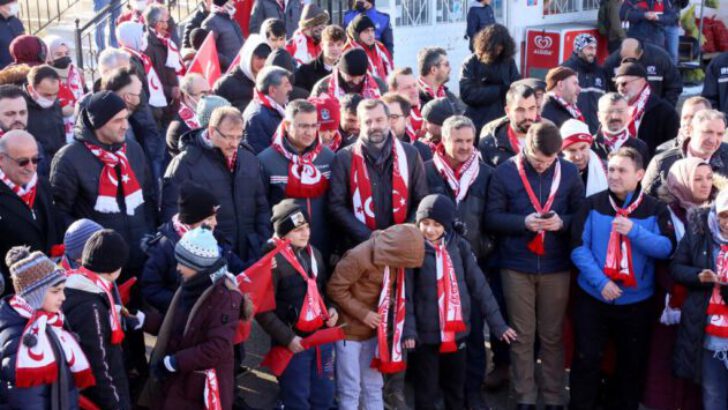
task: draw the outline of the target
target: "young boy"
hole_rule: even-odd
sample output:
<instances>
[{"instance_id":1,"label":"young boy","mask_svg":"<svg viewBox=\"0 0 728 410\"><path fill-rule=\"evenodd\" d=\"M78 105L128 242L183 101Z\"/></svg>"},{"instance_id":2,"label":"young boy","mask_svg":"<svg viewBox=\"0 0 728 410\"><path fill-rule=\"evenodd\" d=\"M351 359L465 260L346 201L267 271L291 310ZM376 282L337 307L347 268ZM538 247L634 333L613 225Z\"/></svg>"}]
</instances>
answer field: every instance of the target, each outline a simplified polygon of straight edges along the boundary
<instances>
[{"instance_id":1,"label":"young boy","mask_svg":"<svg viewBox=\"0 0 728 410\"><path fill-rule=\"evenodd\" d=\"M270 47L272 51L285 47L286 42L286 31L285 24L282 20L275 18L268 18L261 24L260 34L265 40L265 41Z\"/></svg>"}]
</instances>

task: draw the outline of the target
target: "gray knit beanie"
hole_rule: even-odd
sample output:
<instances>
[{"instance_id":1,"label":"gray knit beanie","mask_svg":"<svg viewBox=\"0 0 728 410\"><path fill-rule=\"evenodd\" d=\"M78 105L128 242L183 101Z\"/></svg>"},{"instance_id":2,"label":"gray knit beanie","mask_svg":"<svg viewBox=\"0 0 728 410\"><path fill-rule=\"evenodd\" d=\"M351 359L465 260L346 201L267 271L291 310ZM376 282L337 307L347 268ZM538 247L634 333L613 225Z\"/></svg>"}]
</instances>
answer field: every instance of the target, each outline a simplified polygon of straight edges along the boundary
<instances>
[{"instance_id":1,"label":"gray knit beanie","mask_svg":"<svg viewBox=\"0 0 728 410\"><path fill-rule=\"evenodd\" d=\"M41 252L37 251L31 252L27 246L17 246L10 249L7 254L5 260L9 268L15 292L28 302L33 309L38 310L43 306L46 292L49 288L57 285L66 281L66 273Z\"/></svg>"},{"instance_id":2,"label":"gray knit beanie","mask_svg":"<svg viewBox=\"0 0 728 410\"><path fill-rule=\"evenodd\" d=\"M214 110L219 107L231 106L230 102L224 98L216 95L211 95L207 96L203 96L198 102L196 108L196 116L202 129L207 128L211 116Z\"/></svg>"}]
</instances>

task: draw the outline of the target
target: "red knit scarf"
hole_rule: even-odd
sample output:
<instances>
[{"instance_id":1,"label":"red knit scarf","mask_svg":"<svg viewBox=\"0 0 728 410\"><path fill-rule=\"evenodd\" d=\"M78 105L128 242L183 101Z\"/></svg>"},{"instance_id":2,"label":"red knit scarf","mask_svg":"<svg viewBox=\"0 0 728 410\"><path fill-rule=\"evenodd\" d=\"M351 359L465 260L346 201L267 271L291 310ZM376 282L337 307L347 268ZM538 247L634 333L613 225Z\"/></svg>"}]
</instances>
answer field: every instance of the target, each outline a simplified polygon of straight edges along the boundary
<instances>
[{"instance_id":1,"label":"red knit scarf","mask_svg":"<svg viewBox=\"0 0 728 410\"><path fill-rule=\"evenodd\" d=\"M254 93L253 101L258 104L276 112L281 116L281 118L285 117L285 108L279 104L274 100L256 89L255 88Z\"/></svg>"},{"instance_id":2,"label":"red knit scarf","mask_svg":"<svg viewBox=\"0 0 728 410\"><path fill-rule=\"evenodd\" d=\"M195 111L184 103L181 103L178 112L180 118L187 126L191 130L200 128L200 124L196 117Z\"/></svg>"},{"instance_id":3,"label":"red knit scarf","mask_svg":"<svg viewBox=\"0 0 728 410\"><path fill-rule=\"evenodd\" d=\"M281 122L274 135L271 147L288 160L288 177L285 190L286 197L291 198L315 198L324 194L327 190L329 181L323 174L314 164L314 162L324 146L316 139L314 148L306 152L301 155L290 152L284 145L284 139L287 133L285 123Z\"/></svg>"},{"instance_id":4,"label":"red knit scarf","mask_svg":"<svg viewBox=\"0 0 728 410\"><path fill-rule=\"evenodd\" d=\"M720 286L717 282L713 288L709 303L707 310L708 318L709 319L705 329L706 334L723 338L728 338L728 305L721 295L720 290ZM718 281L724 283L728 282L728 245L721 245L717 259L716 268Z\"/></svg>"},{"instance_id":5,"label":"red knit scarf","mask_svg":"<svg viewBox=\"0 0 728 410\"><path fill-rule=\"evenodd\" d=\"M375 79L370 74L366 74L362 84L362 89L359 94L364 98L378 98L382 96L378 85ZM338 68L334 68L329 78L328 89L328 94L332 97L340 101L347 93L341 86L340 83Z\"/></svg>"},{"instance_id":6,"label":"red knit scarf","mask_svg":"<svg viewBox=\"0 0 728 410\"><path fill-rule=\"evenodd\" d=\"M109 320L112 333L111 336L111 344L118 345L123 341L125 335L121 323L120 313L117 308L117 304L113 296L113 283L104 280L97 274L81 266L79 269L68 272L68 277L75 274L83 276L86 278L106 295L109 305Z\"/></svg>"},{"instance_id":7,"label":"red knit scarf","mask_svg":"<svg viewBox=\"0 0 728 410\"><path fill-rule=\"evenodd\" d=\"M554 174L551 183L549 195L545 204L542 207L539 200L536 196L527 177L524 164L526 160L525 156L522 152L515 161L521 181L528 195L530 201L535 211L540 214L544 214L549 212L554 201L561 181L561 165L559 159L556 160ZM532 252L539 256L545 255L544 245L546 232L540 230L528 244L528 249Z\"/></svg>"},{"instance_id":8,"label":"red knit scarf","mask_svg":"<svg viewBox=\"0 0 728 410\"><path fill-rule=\"evenodd\" d=\"M610 152L612 152L620 148L631 136L628 127L626 127L616 133L612 133L607 130L602 129L602 135L607 146Z\"/></svg>"},{"instance_id":9,"label":"red knit scarf","mask_svg":"<svg viewBox=\"0 0 728 410\"><path fill-rule=\"evenodd\" d=\"M428 84L420 77L417 81L418 81L418 85L419 89L428 95L433 99L444 97L447 97L446 90L444 85L440 85L436 90Z\"/></svg>"},{"instance_id":10,"label":"red knit scarf","mask_svg":"<svg viewBox=\"0 0 728 410\"><path fill-rule=\"evenodd\" d=\"M577 119L583 122L586 121L582 113L577 106L566 101L566 100L552 92L547 93L547 95L551 96L555 101L568 111L572 118Z\"/></svg>"},{"instance_id":11,"label":"red knit scarf","mask_svg":"<svg viewBox=\"0 0 728 410\"><path fill-rule=\"evenodd\" d=\"M362 152L362 141L357 141L352 152L352 161L350 175L350 185L352 193L353 209L356 218L370 229L376 230L376 223L371 183L368 173L365 159ZM408 205L408 186L409 170L405 153L401 143L397 138L393 138L392 147L392 205L395 224L404 223L407 217Z\"/></svg>"},{"instance_id":12,"label":"red knit scarf","mask_svg":"<svg viewBox=\"0 0 728 410\"><path fill-rule=\"evenodd\" d=\"M441 143L436 149L433 158L433 164L438 171L448 184L455 195L456 204L459 204L467 195L469 189L478 177L480 168L477 155L474 151L468 160L461 164L456 169L452 169L446 157L444 147Z\"/></svg>"},{"instance_id":13,"label":"red knit scarf","mask_svg":"<svg viewBox=\"0 0 728 410\"><path fill-rule=\"evenodd\" d=\"M384 45L380 42L375 40L374 45L370 46L362 44L358 41L354 41L350 38L345 45L344 51L355 48L359 48L365 51L368 58L368 73L381 79L386 79L390 72L392 72L394 68L391 55Z\"/></svg>"},{"instance_id":14,"label":"red knit scarf","mask_svg":"<svg viewBox=\"0 0 728 410\"><path fill-rule=\"evenodd\" d=\"M648 101L651 94L651 88L648 82L638 96L629 103L630 107L629 106L631 118L628 129L631 136L637 136L638 132L646 107Z\"/></svg>"},{"instance_id":15,"label":"red knit scarf","mask_svg":"<svg viewBox=\"0 0 728 410\"><path fill-rule=\"evenodd\" d=\"M394 290L389 266L385 266L383 276L383 287L379 299L377 313L382 320L377 328L377 347L374 358L371 363L371 367L386 374L402 372L406 367L402 350L402 337L404 328L405 314L405 273L403 268L398 268L396 272L396 293L392 294ZM394 323L390 325L389 312L394 295ZM390 348L388 341L389 327L393 325L393 340Z\"/></svg>"},{"instance_id":16,"label":"red knit scarf","mask_svg":"<svg viewBox=\"0 0 728 410\"><path fill-rule=\"evenodd\" d=\"M443 239L440 244L434 244L436 254L438 309L440 328L441 343L439 351L442 353L453 352L457 351L456 337L456 333L465 331L466 327L463 317L461 300L456 275L452 261Z\"/></svg>"},{"instance_id":17,"label":"red knit scarf","mask_svg":"<svg viewBox=\"0 0 728 410\"><path fill-rule=\"evenodd\" d=\"M117 178L116 167L119 166L121 177L121 187L124 197L127 215L133 215L136 208L144 203L143 193L133 170L127 158L126 153L127 146L125 142L121 148L114 152L107 151L100 147L89 143L84 143L90 152L104 165L101 171L99 178L98 195L94 209L99 212L104 213L119 213L120 209L116 198L119 187L119 181Z\"/></svg>"},{"instance_id":18,"label":"red knit scarf","mask_svg":"<svg viewBox=\"0 0 728 410\"><path fill-rule=\"evenodd\" d=\"M87 358L74 336L63 328L64 318L62 313L51 313L41 310L35 310L20 295L13 295L9 301L10 307L23 318L28 320L18 343L18 348L15 366L15 388L27 388L56 382L58 378L58 363L61 359L57 357L47 330L53 331L60 344L65 361L73 376L76 387L80 389L95 385L95 379ZM34 343L25 343L32 338L36 339Z\"/></svg>"},{"instance_id":19,"label":"red knit scarf","mask_svg":"<svg viewBox=\"0 0 728 410\"><path fill-rule=\"evenodd\" d=\"M615 282L619 282L626 287L637 287L637 282L633 266L632 258L631 243L628 236L620 234L612 227L607 248L604 270L605 275ZM628 217L642 202L644 195L641 190L639 195L630 205L625 208L619 208L614 201L610 194L609 201L617 216Z\"/></svg>"},{"instance_id":20,"label":"red knit scarf","mask_svg":"<svg viewBox=\"0 0 728 410\"><path fill-rule=\"evenodd\" d=\"M122 47L126 52L142 61L143 66L147 80L148 87L150 95L149 98L149 105L159 108L167 107L167 100L164 93L159 76L154 67L150 57L143 53L137 52L137 51L127 47Z\"/></svg>"},{"instance_id":21,"label":"red knit scarf","mask_svg":"<svg viewBox=\"0 0 728 410\"><path fill-rule=\"evenodd\" d=\"M37 185L38 177L36 172L29 182L23 187L17 185L10 180L4 173L0 168L0 180L10 189L32 210L33 208L37 192Z\"/></svg>"},{"instance_id":22,"label":"red knit scarf","mask_svg":"<svg viewBox=\"0 0 728 410\"><path fill-rule=\"evenodd\" d=\"M506 128L507 135L509 142L511 148L513 152L517 154L521 152L522 149L520 141L517 134L516 133L510 125L507 125Z\"/></svg>"},{"instance_id":23,"label":"red knit scarf","mask_svg":"<svg viewBox=\"0 0 728 410\"><path fill-rule=\"evenodd\" d=\"M299 65L308 63L318 58L321 52L321 43L317 44L313 38L303 33L301 29L297 29L293 34L284 47L298 63Z\"/></svg>"}]
</instances>

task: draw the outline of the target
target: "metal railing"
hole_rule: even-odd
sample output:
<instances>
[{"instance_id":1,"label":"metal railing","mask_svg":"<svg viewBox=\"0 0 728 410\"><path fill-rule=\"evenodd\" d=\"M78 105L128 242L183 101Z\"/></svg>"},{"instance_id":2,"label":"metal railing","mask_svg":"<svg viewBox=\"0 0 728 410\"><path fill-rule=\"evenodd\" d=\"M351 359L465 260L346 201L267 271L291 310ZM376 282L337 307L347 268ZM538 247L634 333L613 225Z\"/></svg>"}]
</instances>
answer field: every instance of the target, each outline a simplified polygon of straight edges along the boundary
<instances>
[{"instance_id":1,"label":"metal railing","mask_svg":"<svg viewBox=\"0 0 728 410\"><path fill-rule=\"evenodd\" d=\"M67 11L81 0L20 0L19 6L21 11L20 18L24 25L26 32L34 35L46 28L50 24L54 22L59 22L63 13Z\"/></svg>"}]
</instances>

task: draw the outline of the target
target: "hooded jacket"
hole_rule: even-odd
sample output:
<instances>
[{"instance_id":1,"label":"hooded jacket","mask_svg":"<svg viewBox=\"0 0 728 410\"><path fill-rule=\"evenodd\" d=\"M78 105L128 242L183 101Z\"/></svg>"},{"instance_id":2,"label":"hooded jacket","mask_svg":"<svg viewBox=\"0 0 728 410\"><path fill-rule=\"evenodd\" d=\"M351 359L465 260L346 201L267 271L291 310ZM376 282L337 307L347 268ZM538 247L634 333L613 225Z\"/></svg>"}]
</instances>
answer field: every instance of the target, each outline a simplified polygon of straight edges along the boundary
<instances>
[{"instance_id":1,"label":"hooded jacket","mask_svg":"<svg viewBox=\"0 0 728 410\"><path fill-rule=\"evenodd\" d=\"M230 15L225 12L219 12L209 14L202 23L201 27L206 30L213 33L215 39L221 71L226 72L242 47L245 40L239 24Z\"/></svg>"},{"instance_id":2,"label":"hooded jacket","mask_svg":"<svg viewBox=\"0 0 728 410\"><path fill-rule=\"evenodd\" d=\"M353 10L349 10L345 12L342 25L344 28L348 27L349 23L360 14L364 14L371 19L375 26L375 36L376 40L381 42L393 57L394 53L394 43L393 32L391 24L391 19L389 14L382 12L376 8L375 1L371 1L373 7L365 11Z\"/></svg>"},{"instance_id":3,"label":"hooded jacket","mask_svg":"<svg viewBox=\"0 0 728 410\"><path fill-rule=\"evenodd\" d=\"M339 324L346 324L344 330L347 340L364 341L375 336L376 330L364 325L363 320L369 312L376 312L378 300L382 290L385 267L389 266L391 283L395 282L397 268L411 269L422 265L425 253L423 236L413 224L402 224L390 227L382 231L375 231L370 238L349 251L338 263L327 285L327 292L331 300L339 309Z\"/></svg>"},{"instance_id":4,"label":"hooded jacket","mask_svg":"<svg viewBox=\"0 0 728 410\"><path fill-rule=\"evenodd\" d=\"M607 86L605 73L601 66L596 61L589 63L581 58L574 52L569 59L561 65L571 69L577 73L578 80L581 91L578 97L576 105L581 111L592 134L598 130L599 126L599 120L597 115L599 98L605 94Z\"/></svg>"},{"instance_id":5,"label":"hooded jacket","mask_svg":"<svg viewBox=\"0 0 728 410\"><path fill-rule=\"evenodd\" d=\"M254 35L247 40L240 52L240 61L238 66L231 68L229 72L219 78L213 87L213 93L222 97L229 101L232 105L243 113L253 98L255 86L255 78L252 71L252 66L253 52L259 45L264 43L264 39L260 36Z\"/></svg>"}]
</instances>

